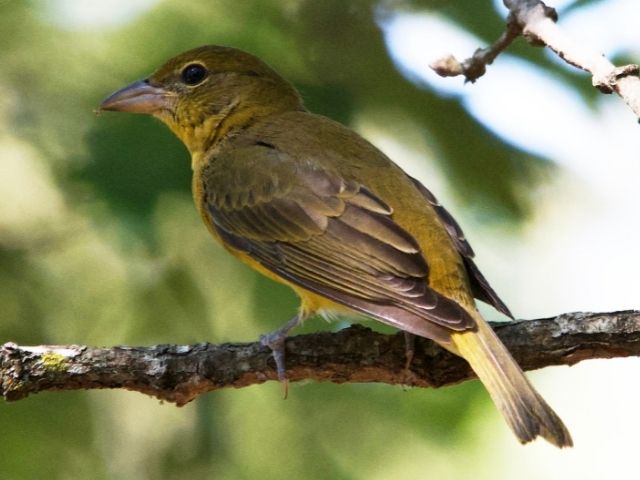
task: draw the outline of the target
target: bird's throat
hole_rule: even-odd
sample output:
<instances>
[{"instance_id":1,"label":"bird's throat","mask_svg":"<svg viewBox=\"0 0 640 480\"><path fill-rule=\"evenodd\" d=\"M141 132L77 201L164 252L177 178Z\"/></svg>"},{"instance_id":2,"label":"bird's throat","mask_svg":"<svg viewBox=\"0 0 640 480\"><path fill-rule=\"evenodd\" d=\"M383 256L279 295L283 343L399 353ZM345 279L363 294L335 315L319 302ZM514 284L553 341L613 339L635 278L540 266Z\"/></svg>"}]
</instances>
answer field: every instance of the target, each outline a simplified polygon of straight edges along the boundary
<instances>
[{"instance_id":1,"label":"bird's throat","mask_svg":"<svg viewBox=\"0 0 640 480\"><path fill-rule=\"evenodd\" d=\"M200 122L193 124L186 122L167 122L172 131L176 134L185 145L194 159L203 157L204 153L216 148L221 143L250 126L259 119L268 116L271 112L257 108L244 106L239 103L232 103L221 111L208 115Z\"/></svg>"}]
</instances>

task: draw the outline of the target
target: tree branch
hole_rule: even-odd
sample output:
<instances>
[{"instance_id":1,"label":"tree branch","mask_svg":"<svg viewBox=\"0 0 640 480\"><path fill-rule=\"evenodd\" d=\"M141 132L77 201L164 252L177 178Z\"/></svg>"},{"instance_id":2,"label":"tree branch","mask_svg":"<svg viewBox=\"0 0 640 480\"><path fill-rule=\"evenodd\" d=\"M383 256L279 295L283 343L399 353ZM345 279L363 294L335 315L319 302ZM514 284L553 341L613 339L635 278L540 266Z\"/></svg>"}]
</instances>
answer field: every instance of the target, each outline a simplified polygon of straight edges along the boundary
<instances>
[{"instance_id":1,"label":"tree branch","mask_svg":"<svg viewBox=\"0 0 640 480\"><path fill-rule=\"evenodd\" d=\"M7 342L0 348L0 391L7 401L15 401L41 391L110 388L121 388L142 392L182 406L205 392L227 387L238 388L277 379L270 351L257 342L214 345L210 344L99 348L84 346L46 346L26 347ZM288 375L291 381L308 380L339 382L376 382L433 388L463 381L473 376L466 362L428 340L418 338L415 345L415 357L409 369L404 370L405 350L403 334L383 335L357 325L334 333L320 333L289 338L286 343ZM640 311L625 311L610 313L569 313L554 318L494 324L496 331L522 367L527 370L553 365L572 365L584 359L622 357L640 354Z\"/></svg>"},{"instance_id":2,"label":"tree branch","mask_svg":"<svg viewBox=\"0 0 640 480\"><path fill-rule=\"evenodd\" d=\"M640 120L640 66L633 64L617 67L599 52L588 49L580 42L567 35L556 23L558 18L556 11L539 0L502 0L509 11L506 30L494 44L484 49L478 49L470 58L460 62L450 55L432 63L431 67L441 76L451 76L464 75L467 81L473 82L485 73L487 66L516 38L521 35L534 45L548 47L567 63L592 74L592 84L602 92L618 94Z\"/></svg>"}]
</instances>

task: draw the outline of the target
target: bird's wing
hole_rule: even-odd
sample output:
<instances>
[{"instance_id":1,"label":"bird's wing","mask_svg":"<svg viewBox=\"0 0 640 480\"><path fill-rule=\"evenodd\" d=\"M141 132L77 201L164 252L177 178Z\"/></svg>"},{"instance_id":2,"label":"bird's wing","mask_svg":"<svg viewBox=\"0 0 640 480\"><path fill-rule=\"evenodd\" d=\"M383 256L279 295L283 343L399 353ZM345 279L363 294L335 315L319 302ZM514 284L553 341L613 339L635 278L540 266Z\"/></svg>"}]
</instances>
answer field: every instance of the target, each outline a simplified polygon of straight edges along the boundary
<instances>
[{"instance_id":1,"label":"bird's wing","mask_svg":"<svg viewBox=\"0 0 640 480\"><path fill-rule=\"evenodd\" d=\"M409 177L425 198L433 207L443 223L449 235L463 259L469 279L472 292L475 298L491 305L496 309L513 319L513 316L509 309L493 289L473 260L475 255L460 226L451 214L444 208L433 194L420 182L414 178Z\"/></svg>"},{"instance_id":2,"label":"bird's wing","mask_svg":"<svg viewBox=\"0 0 640 480\"><path fill-rule=\"evenodd\" d=\"M336 173L289 159L287 155L268 146L256 145L236 150L211 162L202 174L205 208L215 229L227 244L246 253L265 267L290 282L407 331L439 340L447 340L450 332L475 328L475 323L461 306L430 288L428 284L428 265L415 239L392 220L392 209L363 185L346 180Z\"/></svg>"}]
</instances>

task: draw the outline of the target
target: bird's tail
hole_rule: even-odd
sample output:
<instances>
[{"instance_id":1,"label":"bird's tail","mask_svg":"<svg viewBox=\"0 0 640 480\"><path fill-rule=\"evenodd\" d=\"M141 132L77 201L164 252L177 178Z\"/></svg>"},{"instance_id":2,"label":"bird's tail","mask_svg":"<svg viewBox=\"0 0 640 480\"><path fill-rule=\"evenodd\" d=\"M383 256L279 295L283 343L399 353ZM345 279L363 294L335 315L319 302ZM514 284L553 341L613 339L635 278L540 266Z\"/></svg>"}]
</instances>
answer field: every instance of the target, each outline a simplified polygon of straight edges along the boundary
<instances>
[{"instance_id":1,"label":"bird's tail","mask_svg":"<svg viewBox=\"0 0 640 480\"><path fill-rule=\"evenodd\" d=\"M452 334L453 350L468 361L474 371L485 386L494 402L521 443L526 443L533 440L540 435L558 447L572 447L572 439L567 429L561 420L529 382L522 371L506 348L498 338L491 328L477 312L472 313L478 324L478 330Z\"/></svg>"}]
</instances>

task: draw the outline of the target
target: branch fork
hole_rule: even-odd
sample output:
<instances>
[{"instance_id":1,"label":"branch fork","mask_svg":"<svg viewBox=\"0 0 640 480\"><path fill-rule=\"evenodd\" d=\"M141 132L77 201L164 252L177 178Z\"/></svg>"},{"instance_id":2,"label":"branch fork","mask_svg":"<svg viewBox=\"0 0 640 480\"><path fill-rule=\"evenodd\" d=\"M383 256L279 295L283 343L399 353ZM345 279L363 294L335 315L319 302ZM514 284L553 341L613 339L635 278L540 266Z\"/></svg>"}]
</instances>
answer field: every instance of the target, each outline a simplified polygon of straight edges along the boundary
<instances>
[{"instance_id":1,"label":"branch fork","mask_svg":"<svg viewBox=\"0 0 640 480\"><path fill-rule=\"evenodd\" d=\"M617 93L640 120L640 66L633 64L617 67L599 52L592 51L585 47L577 40L570 37L557 24L558 16L556 10L539 0L502 0L509 11L505 31L490 47L477 49L471 57L461 62L451 55L446 56L432 63L431 68L442 77L463 75L466 82L474 82L486 72L486 67L519 36L523 36L533 46L545 46L549 48L567 63L591 74L593 86L604 93Z\"/></svg>"}]
</instances>

